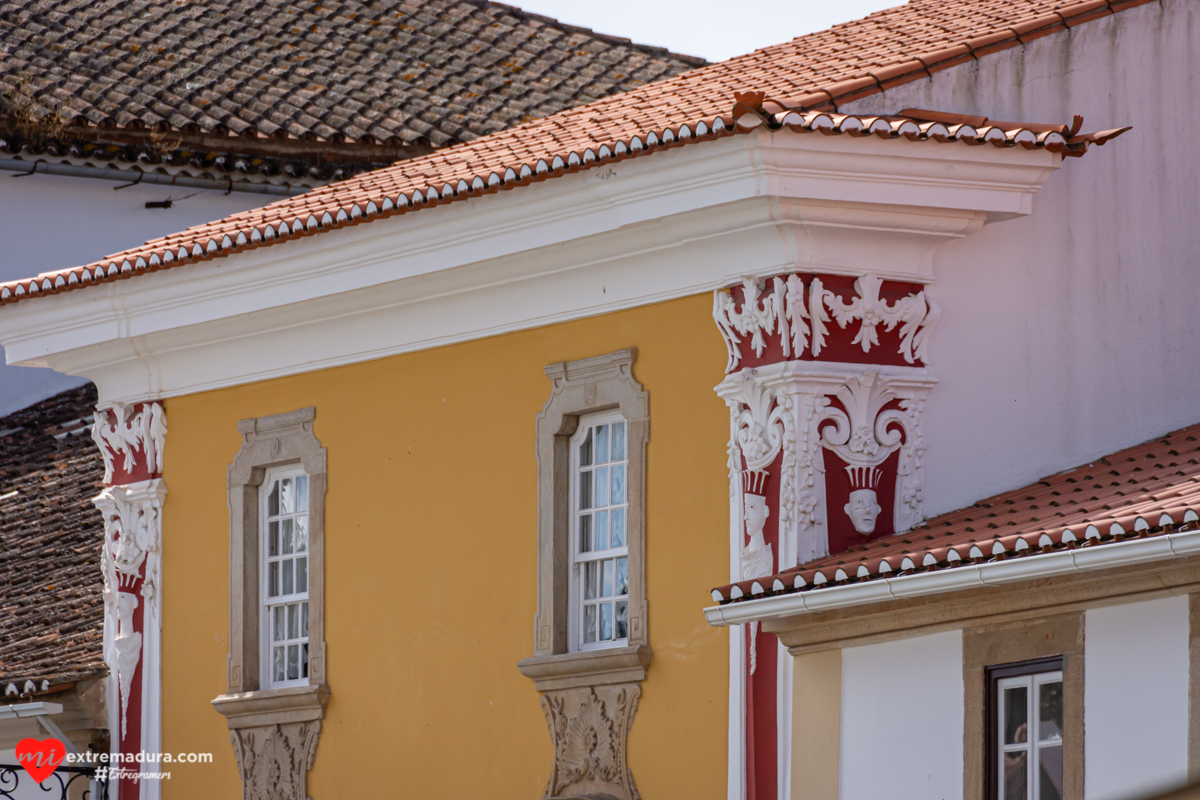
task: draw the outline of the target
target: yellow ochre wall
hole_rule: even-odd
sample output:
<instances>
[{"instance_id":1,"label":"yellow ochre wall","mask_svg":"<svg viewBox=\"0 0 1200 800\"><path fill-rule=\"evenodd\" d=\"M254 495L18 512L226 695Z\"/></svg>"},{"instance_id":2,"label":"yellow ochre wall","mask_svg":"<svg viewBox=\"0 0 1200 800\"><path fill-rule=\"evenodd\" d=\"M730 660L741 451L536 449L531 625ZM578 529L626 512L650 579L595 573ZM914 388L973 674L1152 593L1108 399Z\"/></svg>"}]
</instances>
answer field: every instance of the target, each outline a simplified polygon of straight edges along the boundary
<instances>
[{"instance_id":1,"label":"yellow ochre wall","mask_svg":"<svg viewBox=\"0 0 1200 800\"><path fill-rule=\"evenodd\" d=\"M163 553L164 633L163 673L164 749L168 752L212 752L213 765L172 765L166 800L240 797L236 767L224 720L209 703L226 689L228 622L228 520L225 469L239 447L237 420L316 406L315 433L329 452L326 528L326 630L330 700L308 789L315 800L362 796L540 798L552 760L550 740L533 685L515 666L532 653L536 587L536 512L535 417L550 394L543 365L638 347L635 375L650 393L651 427L647 484L647 559L650 643L655 653L629 739L629 762L643 798L714 800L726 794L728 633L708 627L701 612L711 587L728 576L727 410L713 392L727 358L704 295L345 367L168 400Z\"/></svg>"}]
</instances>

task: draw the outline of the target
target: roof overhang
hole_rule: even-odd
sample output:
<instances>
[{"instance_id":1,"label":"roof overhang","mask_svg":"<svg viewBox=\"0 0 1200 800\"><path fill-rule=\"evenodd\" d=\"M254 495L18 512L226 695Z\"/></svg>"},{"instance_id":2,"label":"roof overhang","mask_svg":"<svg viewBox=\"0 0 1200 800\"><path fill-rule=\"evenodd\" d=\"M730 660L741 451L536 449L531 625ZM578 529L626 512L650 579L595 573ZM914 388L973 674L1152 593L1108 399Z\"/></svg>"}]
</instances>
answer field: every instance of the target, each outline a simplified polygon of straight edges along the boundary
<instances>
[{"instance_id":1,"label":"roof overhang","mask_svg":"<svg viewBox=\"0 0 1200 800\"><path fill-rule=\"evenodd\" d=\"M0 338L11 364L48 367L95 381L102 404L174 396L378 358L705 292L749 276L808 270L929 282L935 248L993 221L1031 213L1033 195L1061 162L1061 155L1044 149L979 147L965 144L762 130L598 167L513 191L484 196L309 237L6 307L0 317Z\"/></svg>"}]
</instances>

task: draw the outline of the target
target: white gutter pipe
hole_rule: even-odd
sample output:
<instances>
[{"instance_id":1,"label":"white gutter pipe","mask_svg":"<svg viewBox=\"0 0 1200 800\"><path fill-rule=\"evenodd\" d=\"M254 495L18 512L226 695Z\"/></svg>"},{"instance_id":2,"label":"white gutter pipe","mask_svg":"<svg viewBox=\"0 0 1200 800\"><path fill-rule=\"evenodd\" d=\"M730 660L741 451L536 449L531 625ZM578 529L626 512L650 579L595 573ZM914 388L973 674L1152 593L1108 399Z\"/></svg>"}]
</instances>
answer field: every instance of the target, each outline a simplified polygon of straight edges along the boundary
<instances>
[{"instance_id":1,"label":"white gutter pipe","mask_svg":"<svg viewBox=\"0 0 1200 800\"><path fill-rule=\"evenodd\" d=\"M954 567L927 573L920 573L739 602L703 609L708 622L712 626L727 626L769 619L776 619L885 601L932 595L988 586L995 586L1067 574L1092 571L1200 554L1200 529L1148 538L980 564Z\"/></svg>"},{"instance_id":2,"label":"white gutter pipe","mask_svg":"<svg viewBox=\"0 0 1200 800\"><path fill-rule=\"evenodd\" d=\"M163 185L270 195L275 196L294 196L310 190L306 187L294 187L271 184L213 180L183 176L175 176L134 170L112 169L52 163L44 160L29 161L16 159L0 159L0 169L29 175L42 174L119 181L149 185Z\"/></svg>"}]
</instances>

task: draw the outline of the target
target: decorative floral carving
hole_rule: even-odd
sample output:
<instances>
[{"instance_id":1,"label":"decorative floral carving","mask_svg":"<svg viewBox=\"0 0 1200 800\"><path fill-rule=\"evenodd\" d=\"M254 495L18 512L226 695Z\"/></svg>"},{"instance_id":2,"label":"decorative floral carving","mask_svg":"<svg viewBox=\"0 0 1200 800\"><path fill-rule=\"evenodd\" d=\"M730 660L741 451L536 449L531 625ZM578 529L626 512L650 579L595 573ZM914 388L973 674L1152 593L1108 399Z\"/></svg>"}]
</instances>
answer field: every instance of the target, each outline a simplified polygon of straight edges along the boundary
<instances>
[{"instance_id":1,"label":"decorative floral carving","mask_svg":"<svg viewBox=\"0 0 1200 800\"><path fill-rule=\"evenodd\" d=\"M819 421L830 420L835 424L822 429L821 443L833 451L850 466L877 466L902 444L910 419L903 411L895 409L883 410L884 406L896 399L894 391L872 371L849 379L836 393L846 411L829 406L825 409Z\"/></svg>"},{"instance_id":2,"label":"decorative floral carving","mask_svg":"<svg viewBox=\"0 0 1200 800\"><path fill-rule=\"evenodd\" d=\"M136 454L139 449L144 453L147 468L151 474L160 474L163 468L163 452L167 430L165 415L162 405L158 403L147 403L134 413L133 406L117 404L109 410L97 411L92 430L93 439L102 453L105 464L104 483L112 483L114 475L114 462L118 454L123 457L123 470L128 473L133 471L137 459Z\"/></svg>"},{"instance_id":3,"label":"decorative floral carving","mask_svg":"<svg viewBox=\"0 0 1200 800\"><path fill-rule=\"evenodd\" d=\"M243 800L308 800L306 781L308 771L313 767L321 725L320 719L312 721L237 729L230 732L230 740L233 746L243 789Z\"/></svg>"},{"instance_id":4,"label":"decorative floral carving","mask_svg":"<svg viewBox=\"0 0 1200 800\"><path fill-rule=\"evenodd\" d=\"M747 468L753 470L765 470L778 454L783 444L785 432L784 416L785 406L778 403L774 394L753 380L753 375L744 373L741 377L742 391L741 402L737 409L736 438L741 455L745 458Z\"/></svg>"},{"instance_id":5,"label":"decorative floral carving","mask_svg":"<svg viewBox=\"0 0 1200 800\"><path fill-rule=\"evenodd\" d=\"M819 358L829 336L829 324L833 319L842 330L856 320L861 324L850 344L860 346L865 354L879 344L878 326L890 331L900 325L900 343L898 352L907 364L928 363L928 343L931 331L940 317L940 308L922 291L901 298L890 304L879 296L884 280L870 273L859 277L854 284L856 295L847 300L826 288L819 277L812 277L806 296L802 275L771 278L769 291L766 282L748 278L743 281L741 308L731 295L721 290L714 293L713 315L728 349L727 373L735 372L741 361L739 345L747 335L756 355L761 357L767 346L767 337L778 333L784 358L800 357L807 349L813 358Z\"/></svg>"},{"instance_id":6,"label":"decorative floral carving","mask_svg":"<svg viewBox=\"0 0 1200 800\"><path fill-rule=\"evenodd\" d=\"M900 407L907 421L905 425L906 439L900 450L896 491L894 522L896 531L909 530L923 521L923 498L921 486L921 467L925 447L921 422L925 403L921 398L900 400Z\"/></svg>"},{"instance_id":7,"label":"decorative floral carving","mask_svg":"<svg viewBox=\"0 0 1200 800\"><path fill-rule=\"evenodd\" d=\"M637 709L640 687L636 684L617 684L549 692L542 696L541 703L553 739L554 761L544 798L588 796L609 796L625 800L641 800L626 760L626 746L629 729Z\"/></svg>"}]
</instances>

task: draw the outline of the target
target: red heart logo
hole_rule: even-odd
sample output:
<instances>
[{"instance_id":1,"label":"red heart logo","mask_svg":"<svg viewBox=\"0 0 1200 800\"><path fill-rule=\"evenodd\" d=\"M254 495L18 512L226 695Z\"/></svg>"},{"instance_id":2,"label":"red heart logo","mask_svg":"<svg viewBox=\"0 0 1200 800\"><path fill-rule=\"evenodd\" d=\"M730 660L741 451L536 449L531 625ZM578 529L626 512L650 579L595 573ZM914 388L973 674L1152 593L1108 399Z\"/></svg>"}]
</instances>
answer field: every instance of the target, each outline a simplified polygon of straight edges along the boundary
<instances>
[{"instance_id":1,"label":"red heart logo","mask_svg":"<svg viewBox=\"0 0 1200 800\"><path fill-rule=\"evenodd\" d=\"M19 764L40 784L63 762L66 754L64 745L60 740L53 738L42 741L31 738L27 738L20 741L14 751Z\"/></svg>"}]
</instances>

